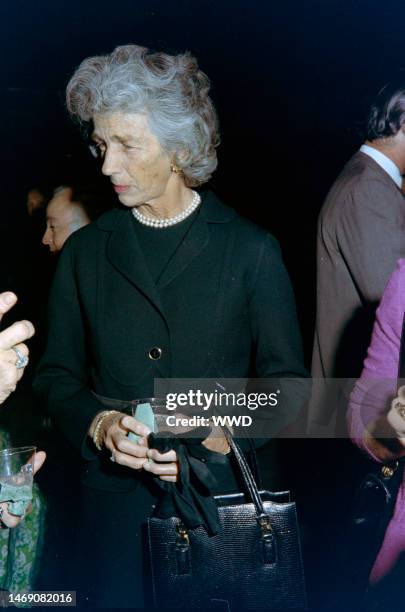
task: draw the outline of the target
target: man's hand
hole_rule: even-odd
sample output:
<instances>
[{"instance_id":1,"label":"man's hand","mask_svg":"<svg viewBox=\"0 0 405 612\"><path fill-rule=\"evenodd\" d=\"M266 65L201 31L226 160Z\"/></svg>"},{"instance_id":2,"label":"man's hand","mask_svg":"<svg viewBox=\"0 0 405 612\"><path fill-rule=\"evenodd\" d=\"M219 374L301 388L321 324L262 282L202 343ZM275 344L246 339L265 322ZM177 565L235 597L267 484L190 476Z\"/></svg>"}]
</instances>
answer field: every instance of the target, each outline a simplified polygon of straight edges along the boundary
<instances>
[{"instance_id":1,"label":"man's hand","mask_svg":"<svg viewBox=\"0 0 405 612\"><path fill-rule=\"evenodd\" d=\"M7 397L15 390L17 384L24 372L24 367L16 369L17 355L14 349L18 349L24 356L28 357L29 352L27 346L23 343L33 336L35 332L34 327L30 321L20 321L13 324L0 333L0 403L4 402ZM16 295L11 292L5 292L0 294L0 321L5 313L9 311L14 306L17 301Z\"/></svg>"}]
</instances>

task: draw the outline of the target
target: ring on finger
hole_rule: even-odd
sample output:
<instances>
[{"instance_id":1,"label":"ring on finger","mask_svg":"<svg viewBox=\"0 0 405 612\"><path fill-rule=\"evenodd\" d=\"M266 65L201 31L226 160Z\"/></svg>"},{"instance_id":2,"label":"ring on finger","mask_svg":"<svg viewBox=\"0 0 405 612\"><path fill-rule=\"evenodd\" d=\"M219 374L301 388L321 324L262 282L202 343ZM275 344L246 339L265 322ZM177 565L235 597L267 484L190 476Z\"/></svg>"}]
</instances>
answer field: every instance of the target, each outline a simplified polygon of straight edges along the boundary
<instances>
[{"instance_id":1,"label":"ring on finger","mask_svg":"<svg viewBox=\"0 0 405 612\"><path fill-rule=\"evenodd\" d=\"M21 369L27 366L29 360L27 356L24 355L21 350L16 347L12 347L12 350L16 353L17 359L15 363L15 366L17 369Z\"/></svg>"},{"instance_id":2,"label":"ring on finger","mask_svg":"<svg viewBox=\"0 0 405 612\"><path fill-rule=\"evenodd\" d=\"M111 453L110 460L111 462L115 462L116 461L115 458L115 450L113 449Z\"/></svg>"},{"instance_id":3,"label":"ring on finger","mask_svg":"<svg viewBox=\"0 0 405 612\"><path fill-rule=\"evenodd\" d=\"M150 467L153 463L153 461L152 459L148 457L143 463L141 467L137 469L146 469L146 471L150 471Z\"/></svg>"}]
</instances>

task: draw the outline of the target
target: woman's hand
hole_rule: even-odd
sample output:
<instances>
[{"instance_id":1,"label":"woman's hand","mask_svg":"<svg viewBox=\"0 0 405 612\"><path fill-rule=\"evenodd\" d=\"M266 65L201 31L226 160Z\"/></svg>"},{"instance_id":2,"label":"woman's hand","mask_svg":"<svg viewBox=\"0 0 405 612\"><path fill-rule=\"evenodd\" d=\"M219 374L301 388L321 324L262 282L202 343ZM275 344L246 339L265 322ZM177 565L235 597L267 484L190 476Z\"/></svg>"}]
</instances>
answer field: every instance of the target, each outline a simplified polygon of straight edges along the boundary
<instances>
[{"instance_id":1,"label":"woman's hand","mask_svg":"<svg viewBox=\"0 0 405 612\"><path fill-rule=\"evenodd\" d=\"M114 412L103 419L100 430L102 445L110 451L112 460L117 463L138 471L143 468L147 471L169 482L176 482L178 470L176 451L170 451L164 454L159 453L156 449L148 449L147 442L147 436L152 432L149 428L132 417L119 412ZM130 440L127 435L130 431L142 437L137 443ZM89 434L92 438L98 414L90 427Z\"/></svg>"},{"instance_id":2,"label":"woman's hand","mask_svg":"<svg viewBox=\"0 0 405 612\"><path fill-rule=\"evenodd\" d=\"M228 442L221 428L212 426L211 432L209 435L202 443L208 450L223 454L228 454L230 451L230 447Z\"/></svg>"},{"instance_id":3,"label":"woman's hand","mask_svg":"<svg viewBox=\"0 0 405 612\"><path fill-rule=\"evenodd\" d=\"M144 470L158 476L161 480L169 482L176 482L178 477L178 464L176 452L173 450L163 454L159 453L156 449L151 449L147 451L148 460L143 466ZM211 433L202 443L207 449L217 453L226 454L230 452L230 447L220 428L212 429Z\"/></svg>"},{"instance_id":4,"label":"woman's hand","mask_svg":"<svg viewBox=\"0 0 405 612\"><path fill-rule=\"evenodd\" d=\"M150 432L149 428L132 417L119 412L115 412L104 419L101 426L101 437L103 446L110 450L112 460L119 464L135 470L141 470L147 460L147 451L146 438ZM142 437L139 443L129 440L127 435L130 431Z\"/></svg>"},{"instance_id":5,"label":"woman's hand","mask_svg":"<svg viewBox=\"0 0 405 612\"><path fill-rule=\"evenodd\" d=\"M176 482L178 477L178 464L176 452L173 450L163 454L159 453L156 449L151 449L147 451L148 461L143 465L143 469L158 476L161 480L169 482ZM202 443L207 449L218 453L225 454L230 453L230 447L223 433L219 430L213 431Z\"/></svg>"},{"instance_id":6,"label":"woman's hand","mask_svg":"<svg viewBox=\"0 0 405 612\"><path fill-rule=\"evenodd\" d=\"M156 449L147 449L147 460L143 466L144 470L158 476L161 480L169 482L176 482L178 475L178 468L177 455L174 449L163 454L158 452Z\"/></svg>"}]
</instances>

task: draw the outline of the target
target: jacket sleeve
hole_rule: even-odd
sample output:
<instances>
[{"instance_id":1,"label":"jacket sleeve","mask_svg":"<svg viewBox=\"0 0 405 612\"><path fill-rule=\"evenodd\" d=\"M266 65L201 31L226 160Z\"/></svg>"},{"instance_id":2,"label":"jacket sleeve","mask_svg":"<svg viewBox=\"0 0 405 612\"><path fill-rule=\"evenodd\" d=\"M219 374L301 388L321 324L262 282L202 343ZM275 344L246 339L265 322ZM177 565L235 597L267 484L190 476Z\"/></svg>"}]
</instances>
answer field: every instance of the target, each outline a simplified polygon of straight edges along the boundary
<instances>
[{"instance_id":1,"label":"jacket sleeve","mask_svg":"<svg viewBox=\"0 0 405 612\"><path fill-rule=\"evenodd\" d=\"M34 389L42 401L57 427L78 450L82 449L86 458L93 458L93 452L88 457L86 451L87 433L94 416L103 409L91 392L89 385L89 365L86 352L84 323L82 315L75 277L73 244L73 235L66 243L60 256L50 296L48 308L48 339L45 353L39 364L34 384Z\"/></svg>"},{"instance_id":2,"label":"jacket sleeve","mask_svg":"<svg viewBox=\"0 0 405 612\"><path fill-rule=\"evenodd\" d=\"M381 181L372 180L365 182L351 192L342 206L342 211L336 230L338 245L345 263L356 286L362 301L369 303L379 302L389 277L392 273L399 258L405 256L405 219L403 209L405 205L405 198L401 208L396 202L397 194Z\"/></svg>"},{"instance_id":3,"label":"jacket sleeve","mask_svg":"<svg viewBox=\"0 0 405 612\"><path fill-rule=\"evenodd\" d=\"M367 427L388 411L392 399L395 395L397 388L397 381L402 325L405 307L405 260L401 260L391 277L385 290L380 304L377 310L371 341L361 376L351 393L348 414L348 426L350 436L355 443L375 460L379 461L364 444L364 434Z\"/></svg>"},{"instance_id":4,"label":"jacket sleeve","mask_svg":"<svg viewBox=\"0 0 405 612\"><path fill-rule=\"evenodd\" d=\"M295 420L308 398L310 391L310 382L308 373L304 366L302 345L293 292L287 272L283 263L278 242L268 233L264 240L252 282L249 306L250 311L251 331L255 348L255 362L256 376L262 380L254 383L264 391L279 391L277 405L260 412L260 418L263 418L263 437L268 438L278 434L285 426Z\"/></svg>"}]
</instances>

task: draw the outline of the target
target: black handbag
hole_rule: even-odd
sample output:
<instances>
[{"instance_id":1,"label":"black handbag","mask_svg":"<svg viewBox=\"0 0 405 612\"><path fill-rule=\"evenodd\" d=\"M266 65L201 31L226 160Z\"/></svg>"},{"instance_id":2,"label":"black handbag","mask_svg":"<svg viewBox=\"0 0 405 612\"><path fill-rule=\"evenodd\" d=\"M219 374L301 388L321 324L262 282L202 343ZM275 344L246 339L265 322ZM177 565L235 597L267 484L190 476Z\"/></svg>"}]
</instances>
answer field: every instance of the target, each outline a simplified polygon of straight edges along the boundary
<instances>
[{"instance_id":1,"label":"black handbag","mask_svg":"<svg viewBox=\"0 0 405 612\"><path fill-rule=\"evenodd\" d=\"M351 562L353 569L351 576L359 591L364 593L368 583L368 578L383 541L388 524L392 518L399 489L403 479L404 467L404 459L378 466L367 474L361 483L356 493L351 518L351 525L349 531L349 539ZM400 380L405 378L405 313L404 315L400 348L398 372L398 388L401 384ZM360 555L358 560L356 554Z\"/></svg>"},{"instance_id":2,"label":"black handbag","mask_svg":"<svg viewBox=\"0 0 405 612\"><path fill-rule=\"evenodd\" d=\"M188 530L177 517L166 519L152 517L148 519L147 532L154 604L157 608L233 610L265 609L269 610L296 609L306 609L306 596L302 558L295 503L290 500L289 492L277 493L259 491L243 453L228 431L225 433L247 492L215 496L220 520L220 532L210 537L203 526Z\"/></svg>"}]
</instances>

